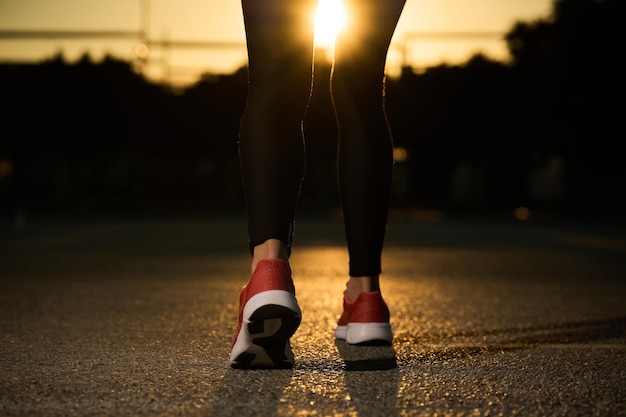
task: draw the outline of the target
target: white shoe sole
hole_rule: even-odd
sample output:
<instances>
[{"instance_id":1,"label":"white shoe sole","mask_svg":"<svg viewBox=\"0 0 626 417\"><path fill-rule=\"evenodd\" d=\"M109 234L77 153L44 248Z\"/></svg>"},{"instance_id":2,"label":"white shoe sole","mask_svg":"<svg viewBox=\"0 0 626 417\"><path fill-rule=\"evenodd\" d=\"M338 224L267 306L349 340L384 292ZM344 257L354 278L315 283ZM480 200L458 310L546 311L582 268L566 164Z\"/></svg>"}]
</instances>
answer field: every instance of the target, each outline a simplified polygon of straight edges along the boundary
<instances>
[{"instance_id":1,"label":"white shoe sole","mask_svg":"<svg viewBox=\"0 0 626 417\"><path fill-rule=\"evenodd\" d=\"M301 321L301 311L294 295L287 291L279 290L272 290L257 294L248 300L244 308L241 328L238 334L230 356L230 365L234 368L292 368L294 363L294 357L289 344L289 339L295 332Z\"/></svg>"},{"instance_id":2,"label":"white shoe sole","mask_svg":"<svg viewBox=\"0 0 626 417\"><path fill-rule=\"evenodd\" d=\"M344 340L349 344L387 343L390 344L393 338L393 334L389 323L348 323L348 326L337 326L335 330L335 337Z\"/></svg>"}]
</instances>

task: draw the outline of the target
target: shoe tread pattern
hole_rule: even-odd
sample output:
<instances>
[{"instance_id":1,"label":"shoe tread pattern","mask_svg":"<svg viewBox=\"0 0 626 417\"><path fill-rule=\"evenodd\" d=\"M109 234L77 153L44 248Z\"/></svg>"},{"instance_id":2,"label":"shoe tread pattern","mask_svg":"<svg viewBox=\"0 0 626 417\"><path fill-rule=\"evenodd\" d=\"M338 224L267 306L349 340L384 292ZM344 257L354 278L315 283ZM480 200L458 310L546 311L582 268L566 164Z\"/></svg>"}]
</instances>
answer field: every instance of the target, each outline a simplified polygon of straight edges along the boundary
<instances>
[{"instance_id":1,"label":"shoe tread pattern","mask_svg":"<svg viewBox=\"0 0 626 417\"><path fill-rule=\"evenodd\" d=\"M240 354L231 365L233 368L242 369L261 369L265 368L278 369L289 369L293 367L293 363L285 356L285 349L290 337L294 334L301 321L300 314L292 309L278 305L269 304L259 308L250 315L250 322L247 324L249 333L253 340L253 344L263 349L272 362L259 365L253 363L257 355L253 352L245 351ZM275 320L281 320L278 327L272 334L265 334L266 327L271 327L270 324L275 326Z\"/></svg>"}]
</instances>

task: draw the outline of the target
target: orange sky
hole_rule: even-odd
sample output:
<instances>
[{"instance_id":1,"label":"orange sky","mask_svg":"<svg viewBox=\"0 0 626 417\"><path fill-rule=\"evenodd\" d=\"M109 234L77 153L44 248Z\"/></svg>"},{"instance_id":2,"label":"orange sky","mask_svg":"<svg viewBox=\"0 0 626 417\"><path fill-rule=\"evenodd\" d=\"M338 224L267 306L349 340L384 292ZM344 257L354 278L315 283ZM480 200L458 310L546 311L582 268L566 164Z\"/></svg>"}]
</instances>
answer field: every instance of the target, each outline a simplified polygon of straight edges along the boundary
<instances>
[{"instance_id":1,"label":"orange sky","mask_svg":"<svg viewBox=\"0 0 626 417\"><path fill-rule=\"evenodd\" d=\"M233 47L227 48L164 49L153 47L151 51L151 65L147 68L148 74L156 78L184 81L193 79L201 72L228 72L245 64L244 33L240 1L222 0L109 0L105 1L67 0L0 0L0 30L116 30L139 31L142 25L142 10L149 10L148 33L151 40L175 40L225 41L233 43ZM552 0L407 0L390 52L388 69L391 74L402 64L403 56L406 63L418 68L443 62L461 63L475 52L482 51L496 59L506 59L505 45L499 37L439 37L427 40L409 35L418 32L480 32L505 33L516 20L529 20L549 15ZM0 60L34 60L50 56L61 50L70 61L89 51L96 60L107 53L126 59L133 59L137 40L85 39L10 40L0 39Z\"/></svg>"}]
</instances>

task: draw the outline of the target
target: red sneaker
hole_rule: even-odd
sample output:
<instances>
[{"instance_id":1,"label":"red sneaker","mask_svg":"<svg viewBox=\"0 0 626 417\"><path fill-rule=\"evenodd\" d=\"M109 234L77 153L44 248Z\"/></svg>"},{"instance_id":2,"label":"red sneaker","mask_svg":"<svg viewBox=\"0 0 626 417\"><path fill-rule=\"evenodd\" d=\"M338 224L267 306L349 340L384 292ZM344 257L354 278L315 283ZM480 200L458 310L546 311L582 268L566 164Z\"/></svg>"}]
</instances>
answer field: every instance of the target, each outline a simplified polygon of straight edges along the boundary
<instances>
[{"instance_id":1,"label":"red sneaker","mask_svg":"<svg viewBox=\"0 0 626 417\"><path fill-rule=\"evenodd\" d=\"M353 302L349 301L344 292L343 313L338 322L338 325L335 330L335 337L344 340L350 344L390 344L393 337L390 322L390 315L388 307L382 297L380 291L372 292L361 292Z\"/></svg>"},{"instance_id":2,"label":"red sneaker","mask_svg":"<svg viewBox=\"0 0 626 417\"><path fill-rule=\"evenodd\" d=\"M292 368L294 363L294 357L288 340L295 332L301 321L301 311L295 297L295 290L288 265L282 260L262 260L258 264L248 283L244 286L240 294L239 319L237 333L232 348L230 358L230 365L234 368Z\"/></svg>"}]
</instances>

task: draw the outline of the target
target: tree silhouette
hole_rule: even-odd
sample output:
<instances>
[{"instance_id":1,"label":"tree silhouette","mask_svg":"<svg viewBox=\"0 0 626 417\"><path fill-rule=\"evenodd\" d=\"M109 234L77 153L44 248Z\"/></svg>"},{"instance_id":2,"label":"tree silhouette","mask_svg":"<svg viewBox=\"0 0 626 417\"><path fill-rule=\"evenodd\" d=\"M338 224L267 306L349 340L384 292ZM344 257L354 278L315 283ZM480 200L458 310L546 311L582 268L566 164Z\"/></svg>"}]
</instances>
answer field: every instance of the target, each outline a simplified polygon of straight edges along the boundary
<instances>
[{"instance_id":1,"label":"tree silhouette","mask_svg":"<svg viewBox=\"0 0 626 417\"><path fill-rule=\"evenodd\" d=\"M623 184L626 177L617 148L617 139L624 136L619 103L624 97L624 77L620 69L620 51L623 32L621 19L625 11L625 3L619 0L559 0L554 3L552 13L548 18L528 23L518 22L507 35L507 40L517 81L521 86L524 113L527 118L536 121L535 134L527 129L526 134L532 141L533 148L545 154L561 154L569 167L567 181L568 203L576 206L605 208L622 207L626 204L626 193Z\"/></svg>"}]
</instances>

